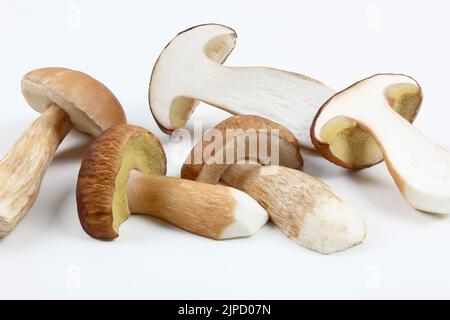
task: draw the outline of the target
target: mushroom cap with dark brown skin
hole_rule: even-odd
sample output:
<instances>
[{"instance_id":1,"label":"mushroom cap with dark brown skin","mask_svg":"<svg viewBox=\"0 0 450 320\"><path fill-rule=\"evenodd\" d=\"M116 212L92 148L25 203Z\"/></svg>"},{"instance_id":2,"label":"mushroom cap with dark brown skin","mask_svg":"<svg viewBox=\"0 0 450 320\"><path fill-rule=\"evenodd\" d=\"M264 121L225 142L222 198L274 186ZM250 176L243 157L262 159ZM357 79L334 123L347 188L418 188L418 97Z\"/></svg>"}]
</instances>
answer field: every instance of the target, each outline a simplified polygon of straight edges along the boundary
<instances>
[{"instance_id":1,"label":"mushroom cap with dark brown skin","mask_svg":"<svg viewBox=\"0 0 450 320\"><path fill-rule=\"evenodd\" d=\"M378 164L384 160L382 151L368 129L364 127L363 123L350 118L344 115L331 118L325 125L318 126L318 120L327 112L350 94L355 92L361 87L375 79L403 78L414 84L413 86L406 86L398 85L388 87L384 92L384 97L391 108L408 121L412 123L415 119L420 109L423 98L421 89L418 83L411 77L399 74L377 74L359 81L331 97L320 109L316 115L312 124L310 132L312 141L317 151L324 157L335 164L348 169L360 169L369 167ZM363 102L357 107L363 110L366 107ZM380 88L381 91L386 88Z\"/></svg>"},{"instance_id":2,"label":"mushroom cap with dark brown skin","mask_svg":"<svg viewBox=\"0 0 450 320\"><path fill-rule=\"evenodd\" d=\"M117 237L119 226L130 214L127 197L127 184L129 172L134 169L149 175L166 175L166 156L158 138L143 128L131 125L123 124L111 128L99 136L90 144L87 152L82 162L78 178L77 191L77 202L80 221L84 230L93 237L101 239L113 239Z\"/></svg>"},{"instance_id":3,"label":"mushroom cap with dark brown skin","mask_svg":"<svg viewBox=\"0 0 450 320\"><path fill-rule=\"evenodd\" d=\"M37 111L41 113L52 105L56 105L63 109L69 116L72 123L77 129L93 136L97 136L105 130L117 124L126 123L126 116L120 103L113 93L103 84L97 80L82 72L64 68L54 67L37 69L32 71L23 76L21 84L23 95L30 106Z\"/></svg>"}]
</instances>

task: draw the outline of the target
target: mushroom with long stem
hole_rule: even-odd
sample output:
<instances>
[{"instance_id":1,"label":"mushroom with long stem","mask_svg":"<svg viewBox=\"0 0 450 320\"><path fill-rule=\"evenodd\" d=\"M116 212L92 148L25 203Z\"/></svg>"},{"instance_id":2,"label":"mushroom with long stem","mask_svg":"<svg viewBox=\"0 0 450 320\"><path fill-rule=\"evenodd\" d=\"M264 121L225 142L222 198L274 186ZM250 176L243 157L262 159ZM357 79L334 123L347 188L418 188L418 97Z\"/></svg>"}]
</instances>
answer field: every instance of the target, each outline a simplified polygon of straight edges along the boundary
<instances>
[{"instance_id":1,"label":"mushroom with long stem","mask_svg":"<svg viewBox=\"0 0 450 320\"><path fill-rule=\"evenodd\" d=\"M153 116L162 130L167 133L184 126L200 100L234 114L242 115L251 114L262 116L277 122L288 128L305 147L313 149L314 147L310 139L309 129L316 112L325 101L334 94L333 90L319 81L297 73L264 67L230 67L222 65L235 46L237 36L234 30L226 26L215 24L198 25L180 33L164 48L153 69L149 89L149 102Z\"/></svg>"},{"instance_id":2,"label":"mushroom with long stem","mask_svg":"<svg viewBox=\"0 0 450 320\"><path fill-rule=\"evenodd\" d=\"M267 211L272 222L288 237L306 248L322 253L327 254L346 249L362 242L366 235L365 223L355 210L323 182L300 171L303 162L299 152L300 147L293 134L279 124L257 116L234 116L223 121L207 134L203 138L194 148L182 168L181 177L193 180L214 184L220 181L247 193L260 203Z\"/></svg>"},{"instance_id":3,"label":"mushroom with long stem","mask_svg":"<svg viewBox=\"0 0 450 320\"><path fill-rule=\"evenodd\" d=\"M24 76L21 82L22 92L26 100L31 107L42 114L23 134L0 163L0 236L4 236L10 233L32 206L38 194L43 177L59 145L69 131L74 127L83 132L96 136L106 129L114 125L126 122L125 114L118 100L106 86L84 73L64 68L44 68L31 71Z\"/></svg>"},{"instance_id":4,"label":"mushroom with long stem","mask_svg":"<svg viewBox=\"0 0 450 320\"><path fill-rule=\"evenodd\" d=\"M358 82L337 94L324 104L318 113L311 128L311 137L318 151L331 162L349 169L369 167L383 158L390 173L400 191L409 204L416 209L432 213L450 214L450 152L436 145L409 123L417 114L422 102L422 89L415 80L405 75L397 74L378 74ZM354 135L355 128L364 134Z\"/></svg>"},{"instance_id":5,"label":"mushroom with long stem","mask_svg":"<svg viewBox=\"0 0 450 320\"><path fill-rule=\"evenodd\" d=\"M250 236L257 232L268 220L267 212L252 198L239 190L223 186L216 186L165 176L166 168L166 157L158 138L143 128L130 125L118 125L106 131L91 143L81 165L77 187L77 202L80 221L83 228L88 234L95 238L111 240L119 236L119 226L133 213L143 214L162 219L178 227L199 235L214 239L224 239Z\"/></svg>"}]
</instances>

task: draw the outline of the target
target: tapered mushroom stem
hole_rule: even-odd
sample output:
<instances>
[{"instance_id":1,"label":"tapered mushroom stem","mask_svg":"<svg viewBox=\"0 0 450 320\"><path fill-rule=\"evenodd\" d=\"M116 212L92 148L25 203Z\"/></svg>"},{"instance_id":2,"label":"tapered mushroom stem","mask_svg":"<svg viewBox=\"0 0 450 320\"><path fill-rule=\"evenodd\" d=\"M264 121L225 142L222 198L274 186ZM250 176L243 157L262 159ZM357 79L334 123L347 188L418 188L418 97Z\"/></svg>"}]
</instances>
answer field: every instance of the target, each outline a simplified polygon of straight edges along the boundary
<instances>
[{"instance_id":1,"label":"tapered mushroom stem","mask_svg":"<svg viewBox=\"0 0 450 320\"><path fill-rule=\"evenodd\" d=\"M4 236L8 234L22 218L34 202L38 193L44 175L50 162L51 162L58 147L72 127L69 117L62 109L55 105L52 105L37 119L27 129L0 163L0 236Z\"/></svg>"},{"instance_id":2,"label":"tapered mushroom stem","mask_svg":"<svg viewBox=\"0 0 450 320\"><path fill-rule=\"evenodd\" d=\"M381 147L387 167L395 182L404 197L416 209L430 212L450 214L450 152L436 145L402 117L391 109L386 103L385 108L379 108L377 117L361 117L366 127ZM393 128L387 131L386 128Z\"/></svg>"},{"instance_id":3,"label":"tapered mushroom stem","mask_svg":"<svg viewBox=\"0 0 450 320\"><path fill-rule=\"evenodd\" d=\"M365 239L366 233L365 223L352 207L351 207L332 191L330 187L318 180L300 171L282 167L250 165L233 165L220 177L225 183L246 193L259 202L267 211L273 223L288 237L305 247L326 254L346 249L360 243Z\"/></svg>"},{"instance_id":4,"label":"tapered mushroom stem","mask_svg":"<svg viewBox=\"0 0 450 320\"><path fill-rule=\"evenodd\" d=\"M130 174L127 186L128 203L130 212L148 215L159 218L185 230L213 239L221 239L241 237L252 235L258 231L260 227L266 223L268 214L249 197L237 190L223 186L216 186L172 177L152 175L146 175L134 170Z\"/></svg>"},{"instance_id":5,"label":"tapered mushroom stem","mask_svg":"<svg viewBox=\"0 0 450 320\"><path fill-rule=\"evenodd\" d=\"M316 81L293 73L274 69L257 67L227 67L201 60L196 63L188 63L194 69L185 73L193 75L194 70L204 70L196 74L195 85L189 95L207 103L221 108L233 114L240 115L262 115L274 121L282 124L295 134L304 147L313 148L307 133L313 118L320 106L333 95L333 91ZM187 112L192 110L182 110L187 105L172 103L171 118L177 126L182 126L184 120L178 122L178 114L184 119Z\"/></svg>"}]
</instances>

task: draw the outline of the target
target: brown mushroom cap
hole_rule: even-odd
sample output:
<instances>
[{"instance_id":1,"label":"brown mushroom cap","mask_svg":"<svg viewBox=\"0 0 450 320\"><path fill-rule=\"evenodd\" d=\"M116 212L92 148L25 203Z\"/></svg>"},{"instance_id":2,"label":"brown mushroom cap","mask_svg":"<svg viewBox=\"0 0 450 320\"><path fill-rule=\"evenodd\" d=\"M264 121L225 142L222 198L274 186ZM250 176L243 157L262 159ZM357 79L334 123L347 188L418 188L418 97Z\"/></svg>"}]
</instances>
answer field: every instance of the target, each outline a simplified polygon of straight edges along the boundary
<instances>
[{"instance_id":1,"label":"brown mushroom cap","mask_svg":"<svg viewBox=\"0 0 450 320\"><path fill-rule=\"evenodd\" d=\"M294 135L287 129L279 124L259 116L251 115L240 115L230 117L220 123L212 130L204 135L202 139L193 149L184 164L181 171L182 178L214 184L218 183L223 173L227 170L230 165L237 163L242 160L249 159L262 164L275 164L296 169L302 168L303 164L303 160L300 154L300 146ZM268 159L262 159L259 148L264 146L258 142L261 137L267 137L267 150ZM251 136L248 132L255 132L258 140L257 149L252 151L248 144ZM271 154L271 144L279 140L279 154ZM222 143L218 149L216 144L213 152L205 152L219 138L223 138ZM235 142L241 138L245 139L245 144L241 142L241 148L245 152L240 152L236 149L240 144ZM232 160L226 157L231 153L234 157ZM272 163L276 157L279 163Z\"/></svg>"},{"instance_id":2,"label":"brown mushroom cap","mask_svg":"<svg viewBox=\"0 0 450 320\"><path fill-rule=\"evenodd\" d=\"M21 83L22 92L28 104L41 114L54 103L66 111L75 127L81 131L97 136L102 132L112 126L126 122L125 114L119 101L107 87L95 79L84 73L64 68L42 68L31 71L24 76Z\"/></svg>"},{"instance_id":3,"label":"brown mushroom cap","mask_svg":"<svg viewBox=\"0 0 450 320\"><path fill-rule=\"evenodd\" d=\"M135 169L145 174L154 175L166 175L166 156L158 138L145 129L133 125L121 124L113 127L105 131L90 144L87 152L82 162L78 178L77 191L77 202L80 221L84 230L93 237L103 239L113 239L118 236L118 230L120 225L130 214L128 203L126 188L130 170Z\"/></svg>"},{"instance_id":4,"label":"brown mushroom cap","mask_svg":"<svg viewBox=\"0 0 450 320\"><path fill-rule=\"evenodd\" d=\"M368 110L368 105L364 103L364 99L373 99L369 96L360 97L360 92L370 86L375 95L374 99L384 98L388 105L405 119L412 123L419 112L423 96L419 84L411 77L399 74L377 74L359 81L331 97L320 109L316 115L310 130L311 140L320 154L330 161L342 167L349 169L359 169L369 167L382 162L384 158L382 151L371 133L369 128L365 128L363 120L353 118L343 110L340 115L338 109L343 107L341 103L351 97L355 97L355 112L370 114L378 110ZM327 120L323 123L325 116ZM333 112L333 116L329 116Z\"/></svg>"}]
</instances>

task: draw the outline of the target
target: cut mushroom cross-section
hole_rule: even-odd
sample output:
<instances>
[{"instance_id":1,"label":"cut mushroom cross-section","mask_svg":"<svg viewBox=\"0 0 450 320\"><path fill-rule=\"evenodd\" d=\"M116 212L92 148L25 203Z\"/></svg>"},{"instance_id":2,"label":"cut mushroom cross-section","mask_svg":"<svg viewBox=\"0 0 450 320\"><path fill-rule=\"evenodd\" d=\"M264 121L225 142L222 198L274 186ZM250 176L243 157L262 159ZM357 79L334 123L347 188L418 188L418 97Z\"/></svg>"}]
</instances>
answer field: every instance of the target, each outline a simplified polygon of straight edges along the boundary
<instances>
[{"instance_id":1,"label":"cut mushroom cross-section","mask_svg":"<svg viewBox=\"0 0 450 320\"><path fill-rule=\"evenodd\" d=\"M101 239L115 239L119 234L119 226L133 213L144 214L159 218L190 232L213 239L224 239L250 236L256 233L268 220L267 212L252 198L239 190L223 186L212 186L207 184L165 176L166 166L166 157L158 138L143 128L130 125L118 125L106 131L91 143L81 165L77 187L77 202L80 221L84 230L93 237Z\"/></svg>"},{"instance_id":2,"label":"cut mushroom cross-section","mask_svg":"<svg viewBox=\"0 0 450 320\"><path fill-rule=\"evenodd\" d=\"M309 136L309 129L316 112L325 101L335 93L332 89L318 81L297 73L262 67L227 67L222 64L234 48L237 35L231 28L216 24L208 24L194 27L178 34L164 49L154 67L149 88L149 103L154 117L162 130L167 133L184 126L199 101L215 106L234 114L243 115L250 114L259 115L277 122L290 129L304 147L314 148Z\"/></svg>"},{"instance_id":3,"label":"cut mushroom cross-section","mask_svg":"<svg viewBox=\"0 0 450 320\"><path fill-rule=\"evenodd\" d=\"M41 183L46 170L61 142L73 126L79 130L96 137L104 130L114 125L126 122L125 114L119 102L110 90L100 82L81 72L63 68L43 68L31 71L24 76L21 83L23 95L30 106L42 114L23 134L0 163L0 237L9 234L33 204L38 194Z\"/></svg>"},{"instance_id":4,"label":"cut mushroom cross-section","mask_svg":"<svg viewBox=\"0 0 450 320\"><path fill-rule=\"evenodd\" d=\"M234 116L225 120L215 128L216 134L205 134L201 142L195 146L182 169L181 176L188 179L215 184L221 181L250 195L266 209L273 223L288 237L306 248L322 253L327 254L346 249L362 242L366 235L365 223L355 210L340 197L328 186L319 180L295 169L301 168L303 163L299 151L299 145L292 133L283 127L269 120L255 116ZM226 135L226 130L236 130L236 134L225 143L217 144L219 133ZM257 135L255 152L250 152L250 138L254 130L263 131L262 135ZM274 143L279 145L279 154L270 152ZM229 162L222 162L231 151L234 155ZM261 157L261 149L271 149L266 151L267 157ZM254 161L254 163L241 164L245 159ZM215 152L206 152L212 145ZM204 150L201 158L195 155ZM263 139L270 143L262 143ZM200 164L194 161L200 159ZM237 151L244 148L244 152Z\"/></svg>"},{"instance_id":5,"label":"cut mushroom cross-section","mask_svg":"<svg viewBox=\"0 0 450 320\"><path fill-rule=\"evenodd\" d=\"M317 148L322 155L331 161L346 168L361 167L373 164L373 148L361 148L362 144L352 139L347 130L357 126L369 134L379 147L384 158L388 169L399 189L407 201L416 209L432 213L450 214L450 152L436 145L416 129L407 119L413 119L418 111L422 100L422 90L415 80L407 76L398 74L379 74L358 82L339 93L326 102L317 115L311 129L311 136Z\"/></svg>"}]
</instances>

